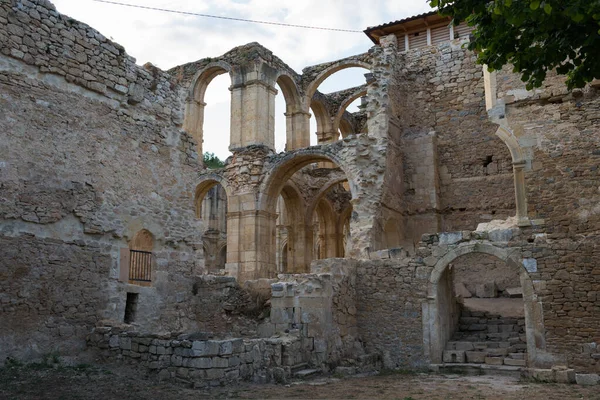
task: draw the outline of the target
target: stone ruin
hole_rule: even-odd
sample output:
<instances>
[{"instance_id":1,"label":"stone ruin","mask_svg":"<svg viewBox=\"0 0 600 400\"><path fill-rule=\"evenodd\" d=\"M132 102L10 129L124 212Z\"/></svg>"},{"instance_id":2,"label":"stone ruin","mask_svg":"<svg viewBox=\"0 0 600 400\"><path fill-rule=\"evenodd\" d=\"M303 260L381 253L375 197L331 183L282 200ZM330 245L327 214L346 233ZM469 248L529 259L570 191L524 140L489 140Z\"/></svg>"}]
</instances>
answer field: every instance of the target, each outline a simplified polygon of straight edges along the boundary
<instances>
[{"instance_id":1,"label":"stone ruin","mask_svg":"<svg viewBox=\"0 0 600 400\"><path fill-rule=\"evenodd\" d=\"M140 67L121 47L92 28L59 13L48 0L6 0L0 8L0 363L9 357L31 361L53 351L66 358L87 354L149 368L161 379L178 379L201 386L241 380L280 382L319 371L348 374L381 368L432 369L463 367L525 371L539 380L595 384L600 372L600 179L600 83L594 82L582 89L566 91L563 77L551 73L544 86L529 92L510 68L491 73L475 63L475 55L464 48L469 29L431 13L365 30L375 44L367 53L295 71L257 42L240 46L219 57L207 58L164 71L149 64ZM202 162L204 94L213 77L227 73L231 79L230 157L221 169L206 169ZM365 85L329 94L318 92L319 85L333 73L352 66L368 69ZM274 152L275 95L281 89L286 101L286 152ZM318 145L310 146L310 112L316 118ZM348 105L363 96L360 112L346 112Z\"/></svg>"}]
</instances>

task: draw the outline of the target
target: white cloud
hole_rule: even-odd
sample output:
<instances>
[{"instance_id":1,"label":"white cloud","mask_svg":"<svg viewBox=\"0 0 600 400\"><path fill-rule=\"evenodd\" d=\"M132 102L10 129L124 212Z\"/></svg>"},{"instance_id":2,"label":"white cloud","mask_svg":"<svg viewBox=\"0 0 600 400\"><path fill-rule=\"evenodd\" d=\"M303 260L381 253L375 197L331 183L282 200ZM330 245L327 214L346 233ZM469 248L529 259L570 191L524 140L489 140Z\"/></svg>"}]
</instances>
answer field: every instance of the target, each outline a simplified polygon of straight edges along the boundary
<instances>
[{"instance_id":1,"label":"white cloud","mask_svg":"<svg viewBox=\"0 0 600 400\"><path fill-rule=\"evenodd\" d=\"M53 0L58 11L86 23L123 46L141 64L149 61L163 69L208 57L216 57L237 46L255 41L261 43L298 72L307 66L341 58L366 51L373 45L364 33L350 33L292 28L190 16L100 3L89 0ZM130 4L230 17L334 28L358 30L429 11L426 1L336 0L218 0L120 0ZM206 100L209 106L204 132L219 132L215 137L205 138L205 149L212 151L221 157L226 157L228 153L222 132L224 126L228 127L229 104L227 100L226 83L214 82L217 94L212 94L212 83L208 90ZM326 82L323 91L330 91L363 84L364 80L361 73L338 73ZM283 148L285 121L281 101L276 102L276 144L279 151Z\"/></svg>"}]
</instances>

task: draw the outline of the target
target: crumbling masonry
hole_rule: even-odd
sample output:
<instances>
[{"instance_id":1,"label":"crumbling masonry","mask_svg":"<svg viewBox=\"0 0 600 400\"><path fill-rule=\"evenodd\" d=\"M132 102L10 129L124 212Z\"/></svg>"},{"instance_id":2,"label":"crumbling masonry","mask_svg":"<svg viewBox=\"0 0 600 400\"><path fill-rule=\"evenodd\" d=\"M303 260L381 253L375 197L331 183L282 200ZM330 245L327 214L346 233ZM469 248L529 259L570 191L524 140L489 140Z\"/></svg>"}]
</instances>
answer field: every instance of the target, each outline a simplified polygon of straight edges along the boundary
<instances>
[{"instance_id":1,"label":"crumbling masonry","mask_svg":"<svg viewBox=\"0 0 600 400\"><path fill-rule=\"evenodd\" d=\"M164 379L177 378L202 385L246 379L283 381L299 370L314 369L347 373L376 368L440 368L458 364L523 369L546 381L598 383L600 370L600 85L594 82L581 90L567 91L560 76L550 75L544 87L529 92L510 69L489 74L462 45L468 40L468 26L451 27L444 18L430 14L367 29L374 45L367 53L310 67L298 74L257 42L238 47L220 57L208 58L163 71L149 64L141 67L119 46L90 27L61 14L46 0L1 0L0 11L0 363L8 357L32 360L54 350L67 358L86 350L106 358L146 366ZM227 73L231 79L230 157L222 169L207 169L201 164L205 92L213 77ZM333 73L353 66L367 69L365 85L330 94L319 93L319 85ZM286 152L274 152L275 95L281 89L286 101ZM318 146L309 146L311 111L317 121ZM363 96L362 110L351 115L345 108Z\"/></svg>"}]
</instances>

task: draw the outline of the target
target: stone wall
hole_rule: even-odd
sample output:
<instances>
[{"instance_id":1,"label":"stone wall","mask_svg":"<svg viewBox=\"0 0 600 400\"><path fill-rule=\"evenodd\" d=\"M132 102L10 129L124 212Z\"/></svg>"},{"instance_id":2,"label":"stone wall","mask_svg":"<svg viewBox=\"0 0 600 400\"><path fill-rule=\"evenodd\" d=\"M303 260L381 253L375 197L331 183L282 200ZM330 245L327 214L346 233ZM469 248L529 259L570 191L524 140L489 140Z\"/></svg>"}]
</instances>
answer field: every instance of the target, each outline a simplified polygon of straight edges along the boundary
<instances>
[{"instance_id":1,"label":"stone wall","mask_svg":"<svg viewBox=\"0 0 600 400\"><path fill-rule=\"evenodd\" d=\"M493 256L478 254L467 254L457 260L451 264L452 275L454 287L459 283L463 285L473 297L509 297L505 289L520 288L521 284L519 280L519 272L508 267L505 262ZM484 284L494 289L488 289L486 293L482 295ZM462 293L462 297L466 297L466 293Z\"/></svg>"},{"instance_id":2,"label":"stone wall","mask_svg":"<svg viewBox=\"0 0 600 400\"><path fill-rule=\"evenodd\" d=\"M241 380L247 380L259 383L274 382L283 383L290 377L293 367L301 362L303 351L300 339L295 336L285 336L269 339L241 339L209 340L187 335L153 335L143 334L118 327L96 327L88 338L89 347L99 350L98 354L106 360L117 361L146 368L150 373L155 372L160 380L176 379L180 382L192 384L197 387L221 385Z\"/></svg>"},{"instance_id":3,"label":"stone wall","mask_svg":"<svg viewBox=\"0 0 600 400\"><path fill-rule=\"evenodd\" d=\"M76 241L70 242L48 238L37 238L32 235L22 235L16 237L0 236L0 320L0 359L3 363L7 357L26 359L35 358L44 353L57 352L70 354L81 351L85 348L85 337L97 321L102 317L101 312L106 306L109 296L106 279L111 265L111 260L103 246L84 246Z\"/></svg>"},{"instance_id":4,"label":"stone wall","mask_svg":"<svg viewBox=\"0 0 600 400\"><path fill-rule=\"evenodd\" d=\"M84 329L91 329L98 318L123 321L127 293L138 293L138 324L149 330L173 330L196 325L181 312L182 303L192 298L193 275L203 270L201 233L203 223L194 216L193 195L199 168L193 139L180 130L183 114L181 91L169 75L149 65L141 67L119 46L88 26L58 13L52 4L44 0L0 2L0 143L0 185L2 193L0 204L0 238L6 245L1 249L11 254L7 271L22 277L7 284L6 300L19 306L3 308L1 319L32 321L0 328L4 351L17 355L36 357L57 347L65 354L77 352L84 338ZM152 284L148 287L119 282L121 249L128 249L133 236L144 228L153 234ZM69 294L68 298L53 300L59 304L35 313L30 306L59 290ZM42 331L45 340L38 340Z\"/></svg>"},{"instance_id":5,"label":"stone wall","mask_svg":"<svg viewBox=\"0 0 600 400\"><path fill-rule=\"evenodd\" d=\"M364 344L367 353L377 353L381 355L384 368L403 368L418 369L427 368L428 363L423 346L423 335L421 303L425 297L429 270L418 260L408 259L404 251L397 249L372 254L373 259L360 261L356 268L356 293L357 323L360 339Z\"/></svg>"},{"instance_id":6,"label":"stone wall","mask_svg":"<svg viewBox=\"0 0 600 400\"><path fill-rule=\"evenodd\" d=\"M407 237L413 226L417 228L412 238L415 243L421 234L427 232L475 229L478 223L514 215L514 192L511 156L507 147L495 134L497 127L489 122L485 107L483 71L482 67L475 64L475 55L463 48L460 40L408 51L398 54L390 84L393 114L397 118L403 148L405 192L404 191Z\"/></svg>"}]
</instances>

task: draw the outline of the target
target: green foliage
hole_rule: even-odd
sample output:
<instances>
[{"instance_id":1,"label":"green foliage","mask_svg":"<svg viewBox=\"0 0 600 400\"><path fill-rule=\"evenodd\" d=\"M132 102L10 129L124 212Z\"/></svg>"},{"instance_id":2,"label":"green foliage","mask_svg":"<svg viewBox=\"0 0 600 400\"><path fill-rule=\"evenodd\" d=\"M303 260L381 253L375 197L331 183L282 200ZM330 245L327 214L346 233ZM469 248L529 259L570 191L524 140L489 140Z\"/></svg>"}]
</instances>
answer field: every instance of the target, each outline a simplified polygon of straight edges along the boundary
<instances>
[{"instance_id":1,"label":"green foliage","mask_svg":"<svg viewBox=\"0 0 600 400\"><path fill-rule=\"evenodd\" d=\"M225 164L224 161L220 160L215 154L210 152L207 152L203 154L203 159L204 165L208 168L212 169L216 169L224 167Z\"/></svg>"},{"instance_id":2,"label":"green foliage","mask_svg":"<svg viewBox=\"0 0 600 400\"><path fill-rule=\"evenodd\" d=\"M515 72L519 73L529 89L541 86L548 71L556 68L557 72L567 76L567 85L570 89L583 86L595 78L600 78L600 0L428 0L430 5L438 10L441 14L451 16L455 24L463 20L475 28L473 34L474 38L467 46L478 53L478 63L487 65L490 71L501 69L505 64L512 64Z\"/></svg>"}]
</instances>

